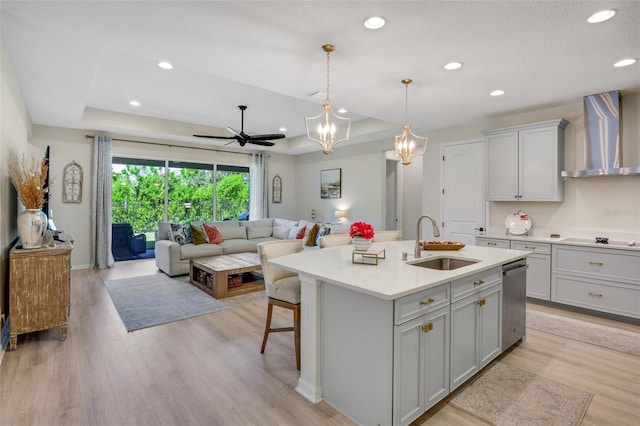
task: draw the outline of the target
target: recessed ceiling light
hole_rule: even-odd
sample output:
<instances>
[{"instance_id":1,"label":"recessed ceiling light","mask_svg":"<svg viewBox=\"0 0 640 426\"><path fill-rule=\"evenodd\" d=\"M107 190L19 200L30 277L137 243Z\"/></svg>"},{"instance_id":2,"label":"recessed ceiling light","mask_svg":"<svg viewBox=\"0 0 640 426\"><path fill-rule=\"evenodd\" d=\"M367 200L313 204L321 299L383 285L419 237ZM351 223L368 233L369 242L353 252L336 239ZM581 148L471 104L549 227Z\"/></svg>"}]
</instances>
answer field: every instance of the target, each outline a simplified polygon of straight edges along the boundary
<instances>
[{"instance_id":1,"label":"recessed ceiling light","mask_svg":"<svg viewBox=\"0 0 640 426\"><path fill-rule=\"evenodd\" d=\"M449 70L454 70L458 69L462 67L462 63L460 62L450 62L444 66L444 69Z\"/></svg>"},{"instance_id":2,"label":"recessed ceiling light","mask_svg":"<svg viewBox=\"0 0 640 426\"><path fill-rule=\"evenodd\" d=\"M343 108L339 108L338 111L338 113L343 114L347 113L348 112L347 109Z\"/></svg>"},{"instance_id":3,"label":"recessed ceiling light","mask_svg":"<svg viewBox=\"0 0 640 426\"><path fill-rule=\"evenodd\" d=\"M614 64L614 67L623 67L631 65L635 63L636 63L637 60L633 58L626 58L619 61Z\"/></svg>"},{"instance_id":4,"label":"recessed ceiling light","mask_svg":"<svg viewBox=\"0 0 640 426\"><path fill-rule=\"evenodd\" d=\"M617 11L615 9L612 9L608 10L603 10L595 13L589 17L587 21L590 23L598 23L603 22L611 18L615 15Z\"/></svg>"},{"instance_id":5,"label":"recessed ceiling light","mask_svg":"<svg viewBox=\"0 0 640 426\"><path fill-rule=\"evenodd\" d=\"M505 94L506 93L502 90L498 89L499 90L495 90L491 92L490 91L490 96L495 96L493 97L500 96L501 96Z\"/></svg>"},{"instance_id":6,"label":"recessed ceiling light","mask_svg":"<svg viewBox=\"0 0 640 426\"><path fill-rule=\"evenodd\" d=\"M131 100L130 102L129 100L129 105L136 107L140 106L142 104L139 101L135 100Z\"/></svg>"},{"instance_id":7,"label":"recessed ceiling light","mask_svg":"<svg viewBox=\"0 0 640 426\"><path fill-rule=\"evenodd\" d=\"M280 127L279 130L281 132L285 132L287 131L286 127Z\"/></svg>"},{"instance_id":8,"label":"recessed ceiling light","mask_svg":"<svg viewBox=\"0 0 640 426\"><path fill-rule=\"evenodd\" d=\"M382 17L377 16L373 16L368 18L364 21L364 24L365 28L374 30L382 28L385 24L385 19Z\"/></svg>"},{"instance_id":9,"label":"recessed ceiling light","mask_svg":"<svg viewBox=\"0 0 640 426\"><path fill-rule=\"evenodd\" d=\"M166 61L161 61L156 65L161 68L167 70L173 69L173 65L170 62Z\"/></svg>"}]
</instances>

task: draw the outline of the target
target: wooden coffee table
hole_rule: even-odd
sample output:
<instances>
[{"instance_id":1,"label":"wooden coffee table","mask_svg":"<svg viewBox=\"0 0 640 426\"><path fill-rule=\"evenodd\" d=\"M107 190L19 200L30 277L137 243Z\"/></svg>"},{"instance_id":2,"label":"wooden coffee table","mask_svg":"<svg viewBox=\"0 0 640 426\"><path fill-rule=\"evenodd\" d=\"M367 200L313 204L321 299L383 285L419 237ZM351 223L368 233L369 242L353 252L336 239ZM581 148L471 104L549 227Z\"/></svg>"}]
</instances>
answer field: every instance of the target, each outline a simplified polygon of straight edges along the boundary
<instances>
[{"instance_id":1,"label":"wooden coffee table","mask_svg":"<svg viewBox=\"0 0 640 426\"><path fill-rule=\"evenodd\" d=\"M261 270L261 265L258 253L244 253L198 258L190 260L190 283L201 289L217 299L229 297L264 289L264 282L261 276L250 277L248 273ZM240 276L234 276L237 274L245 274L244 277ZM231 287L229 280L231 275L232 280ZM244 282L248 278L248 282Z\"/></svg>"}]
</instances>

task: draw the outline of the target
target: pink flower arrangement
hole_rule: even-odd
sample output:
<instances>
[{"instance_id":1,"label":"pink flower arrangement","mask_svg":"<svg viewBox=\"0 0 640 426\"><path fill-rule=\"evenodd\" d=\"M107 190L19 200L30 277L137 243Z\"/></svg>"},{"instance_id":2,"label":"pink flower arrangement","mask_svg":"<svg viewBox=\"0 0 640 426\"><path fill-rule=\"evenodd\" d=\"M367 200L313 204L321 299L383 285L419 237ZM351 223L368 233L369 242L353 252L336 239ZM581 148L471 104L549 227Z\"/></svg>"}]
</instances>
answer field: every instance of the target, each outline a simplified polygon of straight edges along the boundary
<instances>
[{"instance_id":1,"label":"pink flower arrangement","mask_svg":"<svg viewBox=\"0 0 640 426\"><path fill-rule=\"evenodd\" d=\"M364 222L354 222L351 226L349 231L349 235L353 238L354 237L360 237L366 239L372 239L374 236L374 231L373 226L369 224Z\"/></svg>"}]
</instances>

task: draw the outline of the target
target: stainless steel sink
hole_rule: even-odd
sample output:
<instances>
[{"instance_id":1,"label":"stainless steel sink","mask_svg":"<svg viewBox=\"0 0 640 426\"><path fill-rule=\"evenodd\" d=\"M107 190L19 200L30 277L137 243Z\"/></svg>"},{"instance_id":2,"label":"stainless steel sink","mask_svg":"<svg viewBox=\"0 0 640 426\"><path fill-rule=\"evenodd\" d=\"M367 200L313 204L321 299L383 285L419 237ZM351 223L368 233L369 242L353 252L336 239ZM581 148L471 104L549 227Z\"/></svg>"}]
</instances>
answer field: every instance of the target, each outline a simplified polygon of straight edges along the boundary
<instances>
[{"instance_id":1,"label":"stainless steel sink","mask_svg":"<svg viewBox=\"0 0 640 426\"><path fill-rule=\"evenodd\" d=\"M434 257L436 258L423 259L415 260L417 261L408 262L409 265L431 269L438 270L452 270L471 265L479 262L478 260L466 259L455 258L449 257Z\"/></svg>"}]
</instances>

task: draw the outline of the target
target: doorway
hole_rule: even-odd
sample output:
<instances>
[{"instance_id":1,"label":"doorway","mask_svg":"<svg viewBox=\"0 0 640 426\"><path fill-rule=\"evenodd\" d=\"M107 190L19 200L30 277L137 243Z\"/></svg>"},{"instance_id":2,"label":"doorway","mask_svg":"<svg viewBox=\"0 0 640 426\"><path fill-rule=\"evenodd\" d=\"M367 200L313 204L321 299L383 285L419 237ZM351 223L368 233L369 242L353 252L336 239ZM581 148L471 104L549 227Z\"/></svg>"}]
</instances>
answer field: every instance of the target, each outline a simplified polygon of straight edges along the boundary
<instances>
[{"instance_id":1,"label":"doorway","mask_svg":"<svg viewBox=\"0 0 640 426\"><path fill-rule=\"evenodd\" d=\"M441 149L442 157L442 198L443 238L448 241L456 241L471 245L475 244L475 237L478 233L479 228L485 228L485 145L483 139L443 144Z\"/></svg>"}]
</instances>

